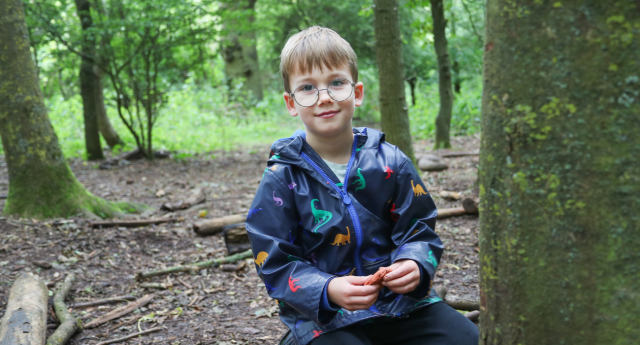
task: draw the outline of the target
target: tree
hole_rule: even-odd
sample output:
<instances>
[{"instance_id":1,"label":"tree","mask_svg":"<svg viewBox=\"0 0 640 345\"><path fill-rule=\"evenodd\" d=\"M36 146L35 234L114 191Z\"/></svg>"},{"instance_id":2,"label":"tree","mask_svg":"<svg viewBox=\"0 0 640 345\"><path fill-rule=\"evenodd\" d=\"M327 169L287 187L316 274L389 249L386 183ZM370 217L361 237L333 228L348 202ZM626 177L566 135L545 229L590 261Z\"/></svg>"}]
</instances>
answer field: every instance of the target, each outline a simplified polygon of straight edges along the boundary
<instances>
[{"instance_id":1,"label":"tree","mask_svg":"<svg viewBox=\"0 0 640 345\"><path fill-rule=\"evenodd\" d=\"M415 162L405 93L404 80L404 71L398 9L398 0L375 0L375 15L374 24L376 43L376 53L379 77L381 126L386 135L387 141L396 145Z\"/></svg>"},{"instance_id":2,"label":"tree","mask_svg":"<svg viewBox=\"0 0 640 345\"><path fill-rule=\"evenodd\" d=\"M481 207L480 237L481 275L481 344L629 344L638 342L640 267L640 218L637 213L640 208L640 75L640 4L636 1L562 1L488 0L486 23L481 153L479 175Z\"/></svg>"},{"instance_id":3,"label":"tree","mask_svg":"<svg viewBox=\"0 0 640 345\"><path fill-rule=\"evenodd\" d=\"M92 195L76 180L64 158L59 146L57 137L49 121L36 74L35 64L31 58L22 0L0 0L0 13L4 14L0 19L0 61L0 119L0 132L9 174L9 191L4 211L4 215L18 215L22 217L47 217L68 216L79 213L94 217L98 215L102 217L117 216L123 213L141 210L143 206L130 203L112 203Z\"/></svg>"},{"instance_id":4,"label":"tree","mask_svg":"<svg viewBox=\"0 0 640 345\"><path fill-rule=\"evenodd\" d=\"M445 148L450 148L450 128L453 104L453 99L450 62L447 46L447 40L445 31L447 22L444 16L444 9L443 0L431 0L431 10L433 22L434 45L437 57L438 64L440 108L436 120L436 133L434 149Z\"/></svg>"}]
</instances>

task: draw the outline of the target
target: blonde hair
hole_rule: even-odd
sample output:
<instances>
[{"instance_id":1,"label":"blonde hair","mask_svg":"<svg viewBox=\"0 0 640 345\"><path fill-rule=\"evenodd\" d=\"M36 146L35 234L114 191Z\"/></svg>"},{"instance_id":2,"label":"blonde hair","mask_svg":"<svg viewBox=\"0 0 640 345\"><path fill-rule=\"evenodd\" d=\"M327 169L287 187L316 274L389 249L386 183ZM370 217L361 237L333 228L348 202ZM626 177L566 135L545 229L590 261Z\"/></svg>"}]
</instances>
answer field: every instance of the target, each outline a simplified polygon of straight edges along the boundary
<instances>
[{"instance_id":1,"label":"blonde hair","mask_svg":"<svg viewBox=\"0 0 640 345\"><path fill-rule=\"evenodd\" d=\"M341 37L333 30L319 26L312 26L290 37L283 49L281 53L280 70L284 83L285 91L291 92L291 88L289 80L291 73L310 73L314 68L318 68L322 71L323 67L330 68L338 68L347 65L353 77L353 82L357 82L358 77L357 56L348 42Z\"/></svg>"}]
</instances>

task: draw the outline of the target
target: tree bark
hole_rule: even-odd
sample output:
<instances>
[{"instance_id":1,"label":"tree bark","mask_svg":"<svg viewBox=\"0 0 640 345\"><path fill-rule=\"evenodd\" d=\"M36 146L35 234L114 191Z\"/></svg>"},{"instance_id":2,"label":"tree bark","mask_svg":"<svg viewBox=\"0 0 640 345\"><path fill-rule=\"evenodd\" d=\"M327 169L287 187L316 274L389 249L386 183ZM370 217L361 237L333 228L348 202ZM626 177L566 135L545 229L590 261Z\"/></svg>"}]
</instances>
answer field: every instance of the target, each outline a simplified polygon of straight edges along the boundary
<instances>
[{"instance_id":1,"label":"tree bark","mask_svg":"<svg viewBox=\"0 0 640 345\"><path fill-rule=\"evenodd\" d=\"M70 273L66 278L63 284L54 295L53 300L54 307L57 317L60 322L60 324L56 330L47 340L46 345L63 345L75 334L81 331L83 327L81 321L73 316L67 309L68 309L64 301L70 291L73 284L76 278L74 273Z\"/></svg>"},{"instance_id":2,"label":"tree bark","mask_svg":"<svg viewBox=\"0 0 640 345\"><path fill-rule=\"evenodd\" d=\"M82 54L80 70L79 74L80 78L80 89L83 102L83 107L85 134L85 143L87 154L89 160L96 160L104 158L100 141L100 134L98 122L98 107L100 103L98 94L100 85L98 77L94 72L94 64L88 57L95 57L96 55L94 34L90 32L93 22L90 11L90 4L88 0L75 0L78 16L80 20L83 34L82 37Z\"/></svg>"},{"instance_id":3,"label":"tree bark","mask_svg":"<svg viewBox=\"0 0 640 345\"><path fill-rule=\"evenodd\" d=\"M378 67L379 79L381 123L382 131L386 133L386 141L398 146L416 165L416 160L414 155L405 93L404 76L404 66L402 54L402 46L399 22L398 0L376 0L374 11L375 16L374 25L376 44L376 58Z\"/></svg>"},{"instance_id":4,"label":"tree bark","mask_svg":"<svg viewBox=\"0 0 640 345\"><path fill-rule=\"evenodd\" d=\"M10 293L6 309L4 316L0 322L0 344L24 345L39 344L44 344L46 339L46 331L48 291L43 281L37 276L30 273L23 273L13 284ZM0 9L7 8L2 4L6 0L0 1Z\"/></svg>"},{"instance_id":5,"label":"tree bark","mask_svg":"<svg viewBox=\"0 0 640 345\"><path fill-rule=\"evenodd\" d=\"M9 179L9 191L4 210L4 215L16 215L27 218L42 218L65 217L79 213L84 213L89 216L99 215L103 217L122 215L122 210L129 212L139 211L143 206L129 203L111 203L90 194L75 178L65 160L48 117L30 53L22 0L0 0L0 40L0 81L0 134L7 164Z\"/></svg>"},{"instance_id":6,"label":"tree bark","mask_svg":"<svg viewBox=\"0 0 640 345\"><path fill-rule=\"evenodd\" d=\"M434 149L447 148L451 148L450 139L450 130L453 102L450 62L445 31L447 22L444 16L444 6L442 0L430 0L433 23L434 43L438 64L439 88L440 108L436 120L436 135Z\"/></svg>"},{"instance_id":7,"label":"tree bark","mask_svg":"<svg viewBox=\"0 0 640 345\"><path fill-rule=\"evenodd\" d=\"M116 130L113 127L107 114L104 99L104 89L101 80L99 68L95 67L93 68L96 73L97 81L96 79L97 86L95 90L96 94L96 112L99 130L105 140L111 149L118 145L124 146L124 141L120 137Z\"/></svg>"},{"instance_id":8,"label":"tree bark","mask_svg":"<svg viewBox=\"0 0 640 345\"><path fill-rule=\"evenodd\" d=\"M481 324L481 344L637 344L640 332L635 325L640 324L638 287L640 283L640 216L640 179L640 116L640 82L639 78L640 54L640 12L633 1L562 1L489 0L487 4L482 107L482 136L479 175L480 188Z\"/></svg>"},{"instance_id":9,"label":"tree bark","mask_svg":"<svg viewBox=\"0 0 640 345\"><path fill-rule=\"evenodd\" d=\"M242 89L250 91L257 100L263 100L263 92L261 75L259 67L258 57L256 45L256 35L253 28L240 27L243 25L248 25L252 26L255 19L255 8L256 0L247 0L238 4L233 4L227 7L228 11L232 12L239 9L253 13L248 16L248 23L242 24L238 19L230 19L225 22L225 27L229 33L221 43L222 47L221 51L225 64L225 74L230 87L233 87L234 80L244 78Z\"/></svg>"}]
</instances>

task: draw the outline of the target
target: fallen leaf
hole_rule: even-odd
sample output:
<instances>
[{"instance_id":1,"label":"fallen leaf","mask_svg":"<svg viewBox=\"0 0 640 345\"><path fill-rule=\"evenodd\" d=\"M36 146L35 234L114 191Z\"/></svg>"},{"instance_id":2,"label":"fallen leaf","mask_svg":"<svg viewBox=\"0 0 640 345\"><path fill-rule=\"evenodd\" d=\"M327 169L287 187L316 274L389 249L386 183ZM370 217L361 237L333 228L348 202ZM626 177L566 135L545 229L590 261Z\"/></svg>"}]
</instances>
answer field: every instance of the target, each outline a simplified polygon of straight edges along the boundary
<instances>
[{"instance_id":1,"label":"fallen leaf","mask_svg":"<svg viewBox=\"0 0 640 345\"><path fill-rule=\"evenodd\" d=\"M159 190L154 194L159 198L166 195L166 193L163 189L161 189Z\"/></svg>"}]
</instances>

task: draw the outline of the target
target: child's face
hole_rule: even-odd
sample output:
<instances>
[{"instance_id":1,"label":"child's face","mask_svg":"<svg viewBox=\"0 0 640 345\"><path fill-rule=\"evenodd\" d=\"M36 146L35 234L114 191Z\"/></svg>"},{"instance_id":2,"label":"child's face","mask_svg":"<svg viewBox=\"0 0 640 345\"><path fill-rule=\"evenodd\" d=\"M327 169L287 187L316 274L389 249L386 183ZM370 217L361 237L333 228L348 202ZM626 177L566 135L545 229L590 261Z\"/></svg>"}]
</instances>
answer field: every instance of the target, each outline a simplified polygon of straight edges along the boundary
<instances>
[{"instance_id":1,"label":"child's face","mask_svg":"<svg viewBox=\"0 0 640 345\"><path fill-rule=\"evenodd\" d=\"M351 121L356 107L362 104L364 95L362 82L358 82L347 99L338 102L330 97L326 89L331 85L340 85L335 80L341 78L345 79L350 83L354 82L348 66L343 67L330 69L326 68L322 70L315 68L309 73L291 73L290 78L290 84L294 97L285 91L284 97L288 112L294 117L299 115L306 128L307 133L317 137L333 138L345 133L351 133L352 127ZM317 101L309 107L302 107L294 98L301 86L311 85L320 90ZM314 90L309 86L305 86L304 90ZM350 88L350 85L342 84Z\"/></svg>"}]
</instances>

